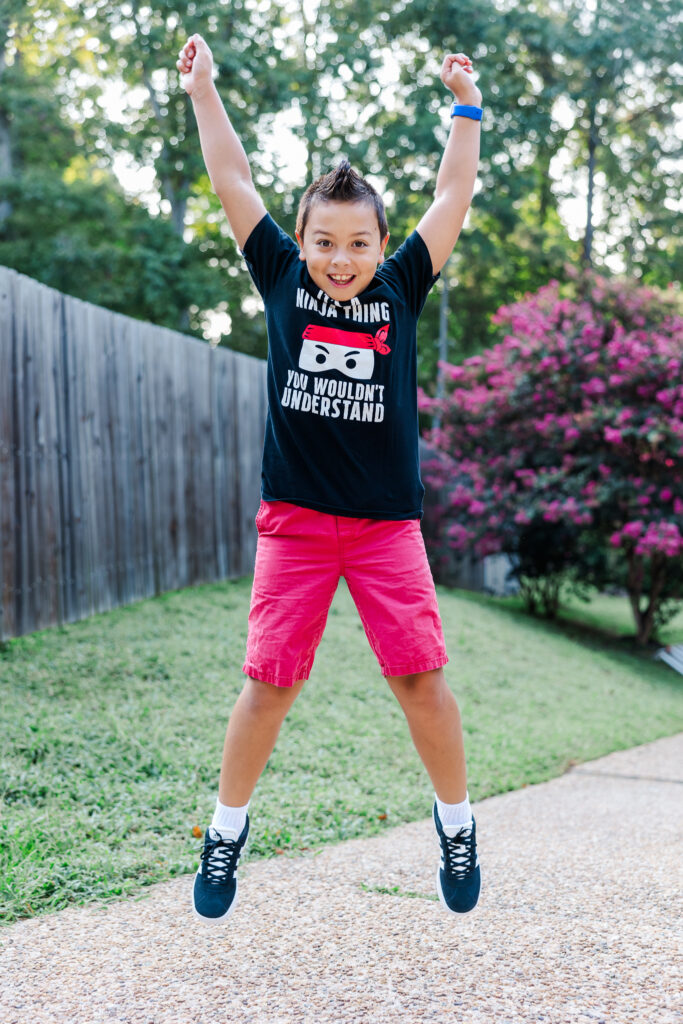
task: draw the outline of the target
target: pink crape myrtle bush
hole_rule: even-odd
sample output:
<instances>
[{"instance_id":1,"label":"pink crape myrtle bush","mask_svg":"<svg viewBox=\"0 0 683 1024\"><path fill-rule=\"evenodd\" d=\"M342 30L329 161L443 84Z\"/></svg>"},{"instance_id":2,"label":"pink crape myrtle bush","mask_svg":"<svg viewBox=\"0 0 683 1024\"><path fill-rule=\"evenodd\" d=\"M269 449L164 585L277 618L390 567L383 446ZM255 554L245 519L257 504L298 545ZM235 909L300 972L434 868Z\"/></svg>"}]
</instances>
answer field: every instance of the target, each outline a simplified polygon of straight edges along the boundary
<instances>
[{"instance_id":1,"label":"pink crape myrtle bush","mask_svg":"<svg viewBox=\"0 0 683 1024\"><path fill-rule=\"evenodd\" d=\"M440 427L426 430L425 440L452 460L449 479L443 459L424 466L425 481L441 493L440 534L456 551L474 551L480 556L504 550L518 560L520 581L571 575L578 581L625 586L632 604L639 643L645 643L683 597L683 320L680 297L672 288L662 293L627 280L577 273L574 281L562 287L555 281L496 313L494 320L503 334L499 345L458 365L441 364L448 382L448 393L441 402L420 392L420 410L428 414L440 413Z\"/></svg>"}]
</instances>

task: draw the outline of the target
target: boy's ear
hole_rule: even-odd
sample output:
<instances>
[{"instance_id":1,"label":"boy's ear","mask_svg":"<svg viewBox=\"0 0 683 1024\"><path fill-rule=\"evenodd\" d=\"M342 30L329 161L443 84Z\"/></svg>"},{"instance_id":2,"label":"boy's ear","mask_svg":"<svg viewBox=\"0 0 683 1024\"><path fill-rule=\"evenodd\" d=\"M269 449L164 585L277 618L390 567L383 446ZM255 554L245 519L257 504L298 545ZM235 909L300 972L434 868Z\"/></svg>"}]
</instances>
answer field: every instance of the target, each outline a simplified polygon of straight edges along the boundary
<instances>
[{"instance_id":1,"label":"boy's ear","mask_svg":"<svg viewBox=\"0 0 683 1024\"><path fill-rule=\"evenodd\" d=\"M301 261L305 261L305 256L303 253L303 243L302 238L298 232L295 232L295 236L300 249L299 254L299 258Z\"/></svg>"},{"instance_id":2,"label":"boy's ear","mask_svg":"<svg viewBox=\"0 0 683 1024\"><path fill-rule=\"evenodd\" d=\"M380 255L379 262L380 264L384 262L384 254L390 235L388 232L385 237L380 244Z\"/></svg>"}]
</instances>

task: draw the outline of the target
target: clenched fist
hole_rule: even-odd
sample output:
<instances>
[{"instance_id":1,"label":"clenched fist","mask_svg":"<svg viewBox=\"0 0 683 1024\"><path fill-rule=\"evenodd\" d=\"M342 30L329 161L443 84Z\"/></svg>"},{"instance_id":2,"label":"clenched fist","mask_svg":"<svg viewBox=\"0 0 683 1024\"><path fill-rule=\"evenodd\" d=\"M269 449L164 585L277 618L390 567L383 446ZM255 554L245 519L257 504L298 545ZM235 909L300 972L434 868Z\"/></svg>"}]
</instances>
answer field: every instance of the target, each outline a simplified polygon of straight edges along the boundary
<instances>
[{"instance_id":1,"label":"clenched fist","mask_svg":"<svg viewBox=\"0 0 683 1024\"><path fill-rule=\"evenodd\" d=\"M180 51L176 66L180 74L181 85L189 95L195 99L211 85L213 78L213 57L209 46L199 34L193 34Z\"/></svg>"},{"instance_id":2,"label":"clenched fist","mask_svg":"<svg viewBox=\"0 0 683 1024\"><path fill-rule=\"evenodd\" d=\"M442 81L460 103L481 106L482 94L472 80L472 61L463 53L445 55L440 74Z\"/></svg>"}]
</instances>

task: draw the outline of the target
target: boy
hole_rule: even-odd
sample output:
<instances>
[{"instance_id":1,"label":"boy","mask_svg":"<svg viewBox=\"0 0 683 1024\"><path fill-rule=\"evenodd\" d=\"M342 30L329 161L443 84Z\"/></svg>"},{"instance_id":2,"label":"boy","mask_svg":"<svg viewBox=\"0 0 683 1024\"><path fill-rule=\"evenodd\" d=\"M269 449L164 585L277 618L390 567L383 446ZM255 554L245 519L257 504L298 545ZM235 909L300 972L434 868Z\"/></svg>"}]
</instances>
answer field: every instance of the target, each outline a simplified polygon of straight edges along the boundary
<instances>
[{"instance_id":1,"label":"boy","mask_svg":"<svg viewBox=\"0 0 683 1024\"><path fill-rule=\"evenodd\" d=\"M216 811L207 832L193 894L195 914L208 923L224 922L236 907L236 867L249 830L248 804L286 715L308 677L339 576L344 575L381 669L406 715L412 738L435 788L434 819L442 851L436 884L441 902L451 913L467 913L477 904L480 886L475 827L468 796L460 714L442 671L447 659L435 592L419 527L424 489L419 476L416 371L416 324L425 300L455 244L472 197L478 160L482 95L471 80L471 62L463 53L445 57L440 78L454 95L451 130L438 173L434 201L415 230L391 258L383 257L389 237L382 198L346 162L308 187L299 207L296 244L272 221L253 185L247 157L212 82L212 53L200 35L191 36L176 61L183 86L192 99L207 170L265 306L269 342L268 375L269 408L263 455L261 504L256 519L258 541L244 672L247 678L227 725Z\"/></svg>"}]
</instances>

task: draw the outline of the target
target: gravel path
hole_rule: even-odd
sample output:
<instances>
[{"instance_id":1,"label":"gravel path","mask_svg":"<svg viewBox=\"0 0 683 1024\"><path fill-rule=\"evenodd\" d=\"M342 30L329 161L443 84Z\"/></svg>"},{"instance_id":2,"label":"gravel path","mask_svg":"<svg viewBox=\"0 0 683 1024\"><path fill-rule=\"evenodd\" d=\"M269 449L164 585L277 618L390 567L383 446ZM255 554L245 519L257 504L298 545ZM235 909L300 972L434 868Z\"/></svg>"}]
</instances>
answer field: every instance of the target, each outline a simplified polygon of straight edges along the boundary
<instances>
[{"instance_id":1,"label":"gravel path","mask_svg":"<svg viewBox=\"0 0 683 1024\"><path fill-rule=\"evenodd\" d=\"M433 897L438 848L430 820L399 827L377 838L349 841L313 855L249 863L240 872L240 904L226 927L214 931L195 921L189 908L191 877L155 886L141 899L79 909L18 923L0 932L0 1024L125 1024L461 1024L682 1024L675 946L676 900L680 892L683 813L683 734L585 764L554 781L486 800L475 806L484 887L478 909L461 919L447 914ZM400 894L380 892L397 886Z\"/></svg>"}]
</instances>

